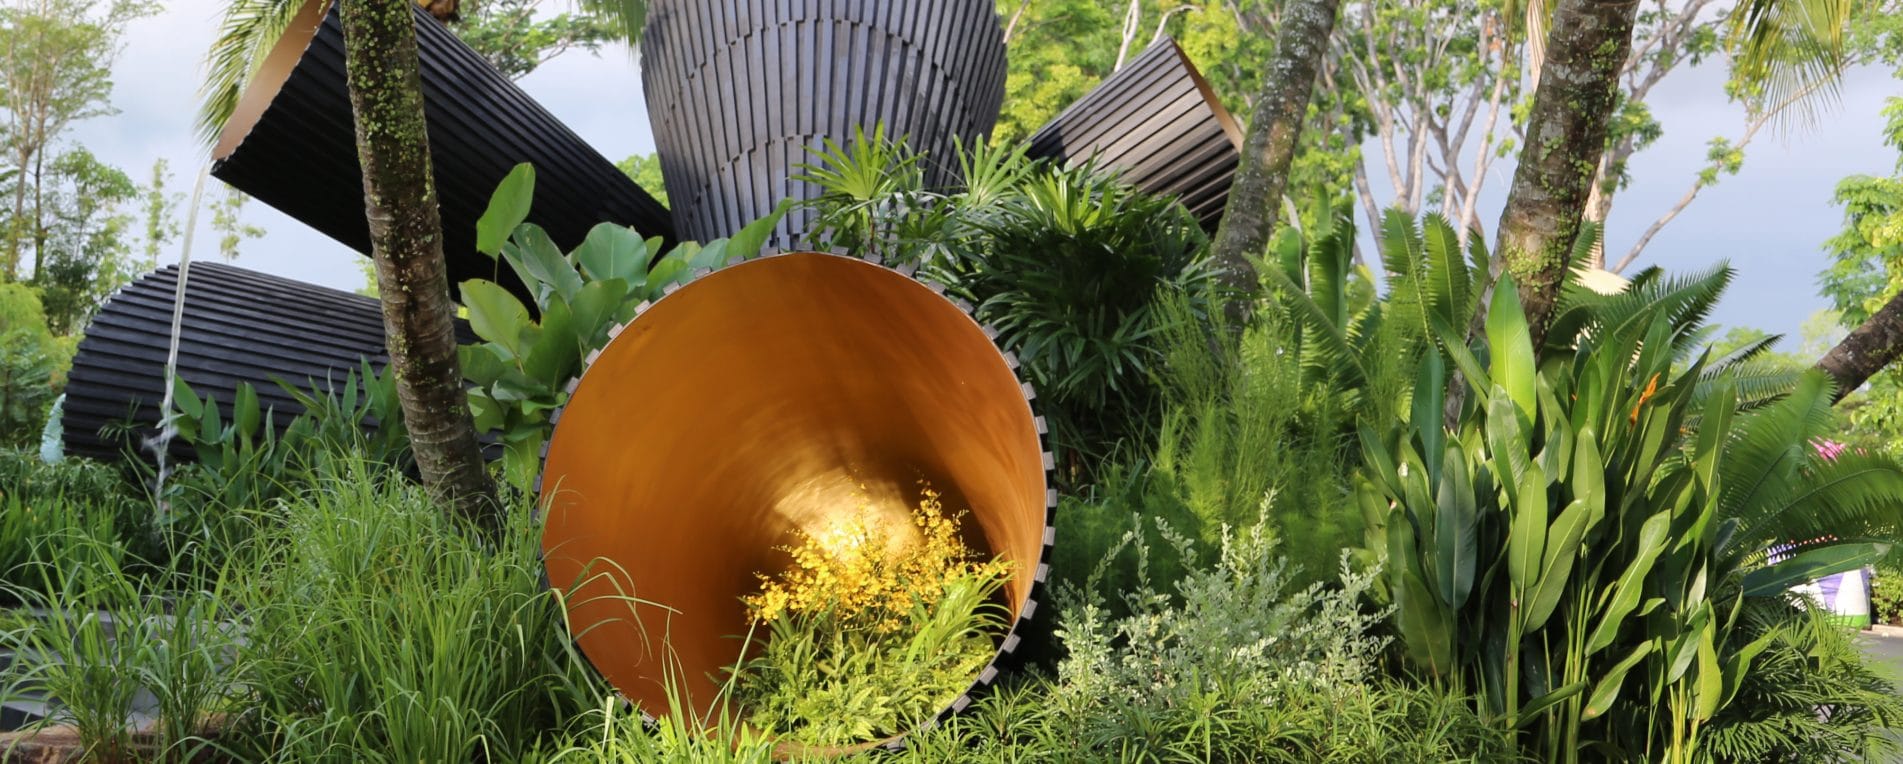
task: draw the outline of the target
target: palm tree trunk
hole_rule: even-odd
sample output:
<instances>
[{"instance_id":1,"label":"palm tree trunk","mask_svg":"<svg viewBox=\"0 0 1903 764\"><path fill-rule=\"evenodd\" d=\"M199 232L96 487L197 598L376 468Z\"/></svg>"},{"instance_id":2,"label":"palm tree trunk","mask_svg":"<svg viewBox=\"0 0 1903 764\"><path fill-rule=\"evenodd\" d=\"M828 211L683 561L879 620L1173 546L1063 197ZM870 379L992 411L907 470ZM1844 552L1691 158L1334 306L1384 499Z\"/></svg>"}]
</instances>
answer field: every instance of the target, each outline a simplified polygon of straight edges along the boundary
<instances>
[{"instance_id":1,"label":"palm tree trunk","mask_svg":"<svg viewBox=\"0 0 1903 764\"><path fill-rule=\"evenodd\" d=\"M366 215L376 267L391 364L396 372L398 395L422 480L432 493L482 528L495 529L500 520L495 488L482 459L463 387L454 332L454 306L450 299L442 246L440 215L431 171L411 0L343 0L341 9L346 51L345 59L363 181Z\"/></svg>"},{"instance_id":2,"label":"palm tree trunk","mask_svg":"<svg viewBox=\"0 0 1903 764\"><path fill-rule=\"evenodd\" d=\"M1319 69L1326 54L1338 12L1339 0L1292 0L1285 7L1277 38L1276 52L1267 69L1244 142L1240 163L1212 248L1212 257L1232 295L1226 308L1232 327L1242 327L1247 320L1260 282L1249 258L1262 255L1274 228L1292 160Z\"/></svg>"},{"instance_id":3,"label":"palm tree trunk","mask_svg":"<svg viewBox=\"0 0 1903 764\"><path fill-rule=\"evenodd\" d=\"M1540 346L1551 319L1599 162L1604 152L1607 130L1616 102L1618 74L1631 46L1638 0L1558 0L1545 44L1545 56L1517 167L1499 227L1498 252L1515 281L1532 330L1535 348Z\"/></svg>"},{"instance_id":4,"label":"palm tree trunk","mask_svg":"<svg viewBox=\"0 0 1903 764\"><path fill-rule=\"evenodd\" d=\"M1890 363L1903 356L1903 294L1893 298L1829 351L1816 365L1836 381L1833 403L1841 400Z\"/></svg>"}]
</instances>

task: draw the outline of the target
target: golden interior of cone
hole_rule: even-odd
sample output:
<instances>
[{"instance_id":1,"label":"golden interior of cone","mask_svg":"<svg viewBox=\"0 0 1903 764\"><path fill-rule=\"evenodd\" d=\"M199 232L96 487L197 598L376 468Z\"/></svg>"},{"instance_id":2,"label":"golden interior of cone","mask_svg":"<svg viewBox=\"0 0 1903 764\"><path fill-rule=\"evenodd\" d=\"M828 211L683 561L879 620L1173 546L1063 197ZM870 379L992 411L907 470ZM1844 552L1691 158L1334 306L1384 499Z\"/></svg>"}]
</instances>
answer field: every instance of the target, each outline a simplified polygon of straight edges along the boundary
<instances>
[{"instance_id":1,"label":"golden interior of cone","mask_svg":"<svg viewBox=\"0 0 1903 764\"><path fill-rule=\"evenodd\" d=\"M223 159L235 151L267 109L302 57L323 21L334 0L306 0L247 83L233 112L222 127L211 155L212 160Z\"/></svg>"},{"instance_id":2,"label":"golden interior of cone","mask_svg":"<svg viewBox=\"0 0 1903 764\"><path fill-rule=\"evenodd\" d=\"M744 262L696 280L639 315L592 363L558 421L546 460L542 489L546 520L543 542L550 585L568 592L567 606L582 651L619 690L653 716L669 715L667 679L676 676L691 708L707 710L724 669L741 657L748 618L740 598L760 590L756 574L782 571L797 528L819 535L870 510L901 528L923 481L942 494L947 510L970 510L961 521L972 548L1015 563L1003 595L1014 619L1029 598L1045 527L1045 475L1037 427L1013 371L980 327L950 302L901 274L852 258L803 252Z\"/></svg>"}]
</instances>

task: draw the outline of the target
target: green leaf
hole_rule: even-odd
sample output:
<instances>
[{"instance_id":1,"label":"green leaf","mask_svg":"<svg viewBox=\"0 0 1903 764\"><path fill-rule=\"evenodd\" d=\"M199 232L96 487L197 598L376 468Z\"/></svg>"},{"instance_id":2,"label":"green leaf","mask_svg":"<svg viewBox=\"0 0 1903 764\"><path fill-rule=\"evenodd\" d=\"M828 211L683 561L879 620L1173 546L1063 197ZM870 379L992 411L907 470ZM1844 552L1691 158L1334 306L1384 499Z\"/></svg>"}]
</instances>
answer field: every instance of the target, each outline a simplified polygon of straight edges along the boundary
<instances>
[{"instance_id":1,"label":"green leaf","mask_svg":"<svg viewBox=\"0 0 1903 764\"><path fill-rule=\"evenodd\" d=\"M193 420L197 420L203 416L203 403L183 377L175 375L173 379L173 404L182 415Z\"/></svg>"},{"instance_id":2,"label":"green leaf","mask_svg":"<svg viewBox=\"0 0 1903 764\"><path fill-rule=\"evenodd\" d=\"M1589 511L1586 526L1588 532L1605 518L1608 497L1605 487L1605 468L1594 431L1588 428L1580 431L1575 445L1576 451L1573 464L1572 492L1578 501L1584 502Z\"/></svg>"},{"instance_id":3,"label":"green leaf","mask_svg":"<svg viewBox=\"0 0 1903 764\"><path fill-rule=\"evenodd\" d=\"M1638 605L1644 588L1644 580L1664 547L1671 523L1671 509L1665 509L1649 517L1642 526L1635 547L1635 557L1611 587L1611 597L1604 609L1587 642L1587 655L1595 654L1613 643L1624 621Z\"/></svg>"},{"instance_id":4,"label":"green leaf","mask_svg":"<svg viewBox=\"0 0 1903 764\"><path fill-rule=\"evenodd\" d=\"M1529 328L1514 284L1510 276L1503 276L1496 286L1486 322L1490 356L1490 375L1495 385L1504 388L1526 423L1533 421L1537 398L1537 364Z\"/></svg>"},{"instance_id":5,"label":"green leaf","mask_svg":"<svg viewBox=\"0 0 1903 764\"><path fill-rule=\"evenodd\" d=\"M607 333L616 322L618 309L627 297L629 282L616 278L589 282L578 292L571 304L574 330L578 348L585 353L599 348L605 341Z\"/></svg>"},{"instance_id":6,"label":"green leaf","mask_svg":"<svg viewBox=\"0 0 1903 764\"><path fill-rule=\"evenodd\" d=\"M464 378L475 385L485 387L491 385L505 374L509 369L509 363L498 353L503 352L492 342L458 347L458 359Z\"/></svg>"},{"instance_id":7,"label":"green leaf","mask_svg":"<svg viewBox=\"0 0 1903 764\"><path fill-rule=\"evenodd\" d=\"M645 280L650 255L646 244L633 229L610 223L601 223L592 228L583 244L574 252L575 258L591 280L597 282L612 279L620 279L629 283Z\"/></svg>"},{"instance_id":8,"label":"green leaf","mask_svg":"<svg viewBox=\"0 0 1903 764\"><path fill-rule=\"evenodd\" d=\"M533 224L524 224L518 228L510 244L502 250L505 257L527 283L544 285L565 300L571 300L583 284L581 276L543 229Z\"/></svg>"},{"instance_id":9,"label":"green leaf","mask_svg":"<svg viewBox=\"0 0 1903 764\"><path fill-rule=\"evenodd\" d=\"M678 281L688 275L688 264L682 252L683 247L677 247L674 251L653 266L644 285L643 298L650 301L656 300L663 296L665 287Z\"/></svg>"},{"instance_id":10,"label":"green leaf","mask_svg":"<svg viewBox=\"0 0 1903 764\"><path fill-rule=\"evenodd\" d=\"M1627 673L1654 650L1654 642L1648 641L1639 644L1624 658L1616 664L1601 677L1591 693L1581 716L1582 720L1595 719L1608 711L1616 700Z\"/></svg>"},{"instance_id":11,"label":"green leaf","mask_svg":"<svg viewBox=\"0 0 1903 764\"><path fill-rule=\"evenodd\" d=\"M506 423L504 407L479 388L468 391L468 398L475 427L479 433L491 432L501 428Z\"/></svg>"},{"instance_id":12,"label":"green leaf","mask_svg":"<svg viewBox=\"0 0 1903 764\"><path fill-rule=\"evenodd\" d=\"M532 203L535 181L534 168L527 162L514 167L493 193L487 208L477 222L477 247L479 251L492 257L497 257L510 234L527 218Z\"/></svg>"},{"instance_id":13,"label":"green leaf","mask_svg":"<svg viewBox=\"0 0 1903 764\"><path fill-rule=\"evenodd\" d=\"M1698 672L1694 702L1694 718L1702 721L1711 719L1720 706L1724 695L1723 671L1719 664L1714 639L1715 628L1709 621L1701 631L1698 643Z\"/></svg>"},{"instance_id":14,"label":"green leaf","mask_svg":"<svg viewBox=\"0 0 1903 764\"><path fill-rule=\"evenodd\" d=\"M1478 553L1478 538L1476 500L1469 483L1469 475L1463 454L1457 445L1446 448L1442 478L1439 487L1435 522L1437 551L1436 558L1438 582L1442 601L1456 611L1464 605L1472 589Z\"/></svg>"},{"instance_id":15,"label":"green leaf","mask_svg":"<svg viewBox=\"0 0 1903 764\"><path fill-rule=\"evenodd\" d=\"M1589 680L1581 680L1557 689L1528 701L1518 709L1519 717L1517 726L1523 728L1541 719L1540 715L1549 708L1582 692L1589 686Z\"/></svg>"},{"instance_id":16,"label":"green leaf","mask_svg":"<svg viewBox=\"0 0 1903 764\"><path fill-rule=\"evenodd\" d=\"M543 314L540 326L541 332L526 350L522 366L525 374L551 391L559 390L576 371L580 358L579 346L575 341L575 328L571 312L566 302L559 300L552 300Z\"/></svg>"},{"instance_id":17,"label":"green leaf","mask_svg":"<svg viewBox=\"0 0 1903 764\"><path fill-rule=\"evenodd\" d=\"M479 337L499 345L515 357L522 355L520 340L522 329L530 324L528 311L512 293L493 282L480 279L472 279L461 284L461 301L467 310L471 328Z\"/></svg>"},{"instance_id":18,"label":"green leaf","mask_svg":"<svg viewBox=\"0 0 1903 764\"><path fill-rule=\"evenodd\" d=\"M1422 579L1414 533L1403 512L1397 509L1390 517L1388 524L1391 573L1396 584L1394 591L1395 620L1410 656L1437 676L1445 676L1454 669L1452 659L1453 625L1444 608Z\"/></svg>"},{"instance_id":19,"label":"green leaf","mask_svg":"<svg viewBox=\"0 0 1903 764\"><path fill-rule=\"evenodd\" d=\"M1530 632L1539 629L1550 617L1564 593L1572 571L1575 566L1579 547L1593 520L1589 506L1582 499L1574 499L1549 528L1536 585L1526 605L1524 630Z\"/></svg>"},{"instance_id":20,"label":"green leaf","mask_svg":"<svg viewBox=\"0 0 1903 764\"><path fill-rule=\"evenodd\" d=\"M727 264L728 258L749 259L758 255L772 234L773 230L791 207L793 201L789 199L779 203L773 212L746 225L729 239L725 248L726 254L720 262L700 264L696 267L717 268Z\"/></svg>"},{"instance_id":21,"label":"green leaf","mask_svg":"<svg viewBox=\"0 0 1903 764\"><path fill-rule=\"evenodd\" d=\"M1431 480L1440 480L1441 460L1445 446L1445 431L1442 423L1445 404L1446 376L1445 363L1440 354L1431 349L1422 354L1412 398L1411 425L1419 433Z\"/></svg>"},{"instance_id":22,"label":"green leaf","mask_svg":"<svg viewBox=\"0 0 1903 764\"><path fill-rule=\"evenodd\" d=\"M1512 505L1511 529L1508 541L1508 567L1509 579L1518 592L1527 593L1537 584L1548 531L1549 512L1545 474L1537 464L1529 464L1520 481L1517 498Z\"/></svg>"},{"instance_id":23,"label":"green leaf","mask_svg":"<svg viewBox=\"0 0 1903 764\"><path fill-rule=\"evenodd\" d=\"M259 400L253 387L248 383L240 383L236 391L232 409L233 424L238 435L245 438L253 437L257 432L262 420Z\"/></svg>"},{"instance_id":24,"label":"green leaf","mask_svg":"<svg viewBox=\"0 0 1903 764\"><path fill-rule=\"evenodd\" d=\"M1807 549L1779 562L1747 573L1744 578L1744 595L1749 596L1765 596L1774 595L1801 583L1874 564L1888 554L1891 543L1867 542L1837 542Z\"/></svg>"}]
</instances>

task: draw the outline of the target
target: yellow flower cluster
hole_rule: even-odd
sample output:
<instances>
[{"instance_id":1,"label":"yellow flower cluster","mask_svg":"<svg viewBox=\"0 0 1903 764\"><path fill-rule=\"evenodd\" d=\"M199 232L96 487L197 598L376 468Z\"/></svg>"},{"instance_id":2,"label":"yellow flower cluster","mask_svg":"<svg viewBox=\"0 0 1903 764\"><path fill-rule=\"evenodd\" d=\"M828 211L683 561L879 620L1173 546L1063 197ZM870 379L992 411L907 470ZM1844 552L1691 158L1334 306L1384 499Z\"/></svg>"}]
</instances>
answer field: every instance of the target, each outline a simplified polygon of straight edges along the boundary
<instances>
[{"instance_id":1,"label":"yellow flower cluster","mask_svg":"<svg viewBox=\"0 0 1903 764\"><path fill-rule=\"evenodd\" d=\"M792 556L793 565L776 578L757 573L763 590L744 599L752 618L766 623L784 615L824 615L844 626L868 627L879 633L891 633L904 624L916 605L942 602L948 586L967 576L1002 579L1008 575L1009 564L1001 560L982 561L959 537L958 517L945 514L939 493L925 485L920 503L910 513L917 536L895 546L891 535L864 506L856 516L818 534L802 530L800 544L781 548Z\"/></svg>"}]
</instances>

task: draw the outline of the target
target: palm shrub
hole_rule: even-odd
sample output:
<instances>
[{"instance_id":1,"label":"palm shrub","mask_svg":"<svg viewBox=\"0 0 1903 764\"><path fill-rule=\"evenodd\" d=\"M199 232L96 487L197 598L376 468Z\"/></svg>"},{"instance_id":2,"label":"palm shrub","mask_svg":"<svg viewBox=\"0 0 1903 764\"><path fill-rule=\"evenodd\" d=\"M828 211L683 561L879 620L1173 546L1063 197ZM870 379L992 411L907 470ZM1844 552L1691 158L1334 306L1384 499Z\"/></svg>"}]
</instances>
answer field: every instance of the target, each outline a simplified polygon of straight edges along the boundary
<instances>
[{"instance_id":1,"label":"palm shrub","mask_svg":"<svg viewBox=\"0 0 1903 764\"><path fill-rule=\"evenodd\" d=\"M478 433L492 433L503 444L505 473L519 486L526 487L538 471L542 445L553 429L548 416L567 400L566 384L580 374L587 358L611 339L612 329L632 319L641 306L660 298L666 290L701 273L759 254L781 211L748 225L733 237L703 244L683 243L662 254L661 239L643 239L632 228L606 223L596 226L577 249L564 254L538 225L523 222L529 214L535 180L533 167L522 163L500 183L478 225L478 249L496 259L498 271L505 262L532 294L535 315L512 293L492 279L471 279L460 284L461 303L467 308L471 329L482 341L461 346L458 357L465 377L473 386L467 393Z\"/></svg>"},{"instance_id":2,"label":"palm shrub","mask_svg":"<svg viewBox=\"0 0 1903 764\"><path fill-rule=\"evenodd\" d=\"M808 245L919 269L920 276L973 305L976 318L999 331L999 343L1017 355L1039 395L1066 483L1078 487L1123 444L1145 451L1161 404L1158 384L1170 316L1161 309L1166 295L1180 295L1194 320L1206 322L1218 288L1207 255L1207 239L1192 216L1173 200L1148 196L1091 167L1065 168L1025 160L1021 149L962 147L959 158L963 189L924 189L919 155L876 130L843 147L833 143L797 180L816 184L822 192L802 214L814 215Z\"/></svg>"},{"instance_id":3,"label":"palm shrub","mask_svg":"<svg viewBox=\"0 0 1903 764\"><path fill-rule=\"evenodd\" d=\"M1395 606L1395 622L1412 665L1446 687L1475 689L1483 710L1511 730L1524 730L1527 749L1550 760L1573 761L1584 755L1688 762L1699 754L1703 729L1733 700L1770 636L1746 637L1739 617L1747 598L1775 595L1801 580L1862 565L1880 557L1903 530L1903 467L1866 454L1821 461L1809 442L1829 423L1829 382L1812 372L1777 402L1742 411L1739 385L1726 375L1707 376L1708 358L1679 363L1709 302L1639 294L1570 314L1575 351L1536 356L1511 283L1502 282L1486 319L1486 347L1476 354L1445 330L1440 351L1422 356L1407 425L1362 430L1367 479L1358 492L1367 515L1384 519L1387 587ZM1455 428L1442 425L1450 360L1473 393ZM1772 547L1794 543L1800 548L1774 556Z\"/></svg>"}]
</instances>

